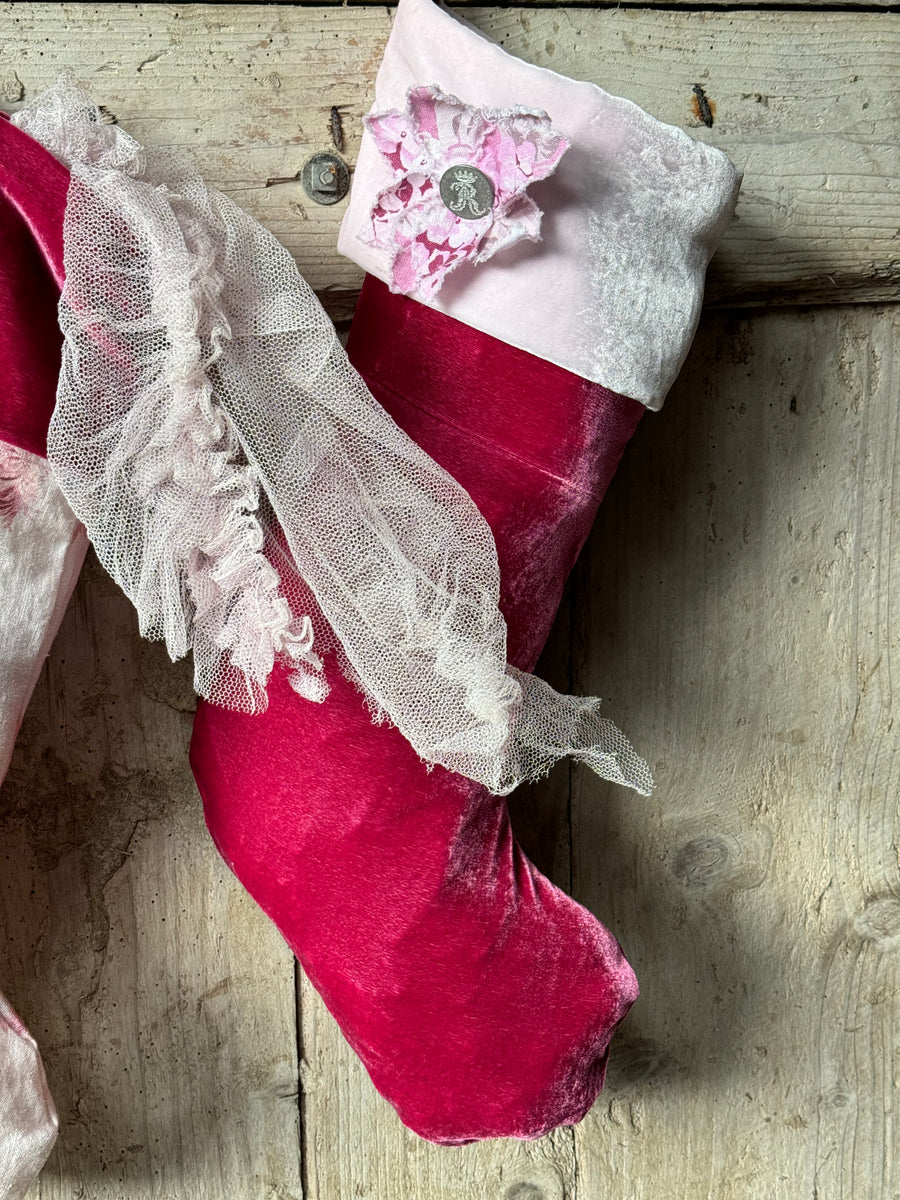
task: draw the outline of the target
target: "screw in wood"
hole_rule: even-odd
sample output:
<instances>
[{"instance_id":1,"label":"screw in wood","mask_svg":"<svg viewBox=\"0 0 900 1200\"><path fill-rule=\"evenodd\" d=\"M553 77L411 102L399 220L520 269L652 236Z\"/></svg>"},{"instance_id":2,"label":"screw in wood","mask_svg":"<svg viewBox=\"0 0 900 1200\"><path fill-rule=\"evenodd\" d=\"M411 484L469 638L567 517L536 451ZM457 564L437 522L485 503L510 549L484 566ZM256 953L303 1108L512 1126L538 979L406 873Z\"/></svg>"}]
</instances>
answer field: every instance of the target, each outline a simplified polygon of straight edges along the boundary
<instances>
[{"instance_id":1,"label":"screw in wood","mask_svg":"<svg viewBox=\"0 0 900 1200\"><path fill-rule=\"evenodd\" d=\"M350 175L346 163L336 155L323 151L311 157L304 165L301 172L301 180L308 197L320 205L330 205L342 200L349 190Z\"/></svg>"}]
</instances>

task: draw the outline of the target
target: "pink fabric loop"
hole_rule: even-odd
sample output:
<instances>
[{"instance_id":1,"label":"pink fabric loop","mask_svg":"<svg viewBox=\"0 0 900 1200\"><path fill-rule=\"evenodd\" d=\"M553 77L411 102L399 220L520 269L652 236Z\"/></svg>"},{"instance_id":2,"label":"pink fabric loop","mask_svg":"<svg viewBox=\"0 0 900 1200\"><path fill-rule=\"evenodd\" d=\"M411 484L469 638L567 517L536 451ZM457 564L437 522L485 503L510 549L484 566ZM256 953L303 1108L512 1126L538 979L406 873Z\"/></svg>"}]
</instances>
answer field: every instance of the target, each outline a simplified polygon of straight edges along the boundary
<instances>
[{"instance_id":1,"label":"pink fabric loop","mask_svg":"<svg viewBox=\"0 0 900 1200\"><path fill-rule=\"evenodd\" d=\"M5 387L0 410L0 439L45 458L47 429L54 405L62 339L56 317L57 302L63 279L62 227L69 173L44 148L5 119L0 120L0 373Z\"/></svg>"}]
</instances>

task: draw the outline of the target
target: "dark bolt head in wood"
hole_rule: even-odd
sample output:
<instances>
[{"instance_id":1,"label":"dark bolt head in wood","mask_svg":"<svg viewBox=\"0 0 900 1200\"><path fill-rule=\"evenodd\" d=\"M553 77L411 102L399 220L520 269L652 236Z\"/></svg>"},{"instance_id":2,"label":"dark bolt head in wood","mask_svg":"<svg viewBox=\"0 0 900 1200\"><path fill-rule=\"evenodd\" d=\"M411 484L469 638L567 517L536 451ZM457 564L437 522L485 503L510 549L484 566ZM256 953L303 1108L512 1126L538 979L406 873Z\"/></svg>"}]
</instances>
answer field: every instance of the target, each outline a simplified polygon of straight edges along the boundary
<instances>
[{"instance_id":1,"label":"dark bolt head in wood","mask_svg":"<svg viewBox=\"0 0 900 1200\"><path fill-rule=\"evenodd\" d=\"M339 156L323 151L311 157L304 165L301 172L301 179L304 189L311 200L322 205L330 205L342 200L349 190L350 175L348 167Z\"/></svg>"},{"instance_id":2,"label":"dark bolt head in wood","mask_svg":"<svg viewBox=\"0 0 900 1200\"><path fill-rule=\"evenodd\" d=\"M694 97L693 106L695 116L700 120L708 127L712 127L714 123L715 113L715 107L714 103L710 101L701 85L695 84L692 89Z\"/></svg>"}]
</instances>

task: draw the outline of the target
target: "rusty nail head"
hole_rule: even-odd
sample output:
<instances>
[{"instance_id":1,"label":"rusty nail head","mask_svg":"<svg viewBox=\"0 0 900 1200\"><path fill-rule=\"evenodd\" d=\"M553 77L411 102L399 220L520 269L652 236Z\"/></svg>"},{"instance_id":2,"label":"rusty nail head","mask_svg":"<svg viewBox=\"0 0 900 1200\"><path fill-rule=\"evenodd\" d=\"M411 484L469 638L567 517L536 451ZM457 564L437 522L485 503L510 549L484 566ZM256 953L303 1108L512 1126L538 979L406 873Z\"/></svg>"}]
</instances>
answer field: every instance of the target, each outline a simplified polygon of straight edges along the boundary
<instances>
[{"instance_id":1,"label":"rusty nail head","mask_svg":"<svg viewBox=\"0 0 900 1200\"><path fill-rule=\"evenodd\" d=\"M349 190L349 169L342 159L332 153L322 152L311 157L303 166L301 176L303 187L310 199L319 204L330 205L342 200Z\"/></svg>"}]
</instances>

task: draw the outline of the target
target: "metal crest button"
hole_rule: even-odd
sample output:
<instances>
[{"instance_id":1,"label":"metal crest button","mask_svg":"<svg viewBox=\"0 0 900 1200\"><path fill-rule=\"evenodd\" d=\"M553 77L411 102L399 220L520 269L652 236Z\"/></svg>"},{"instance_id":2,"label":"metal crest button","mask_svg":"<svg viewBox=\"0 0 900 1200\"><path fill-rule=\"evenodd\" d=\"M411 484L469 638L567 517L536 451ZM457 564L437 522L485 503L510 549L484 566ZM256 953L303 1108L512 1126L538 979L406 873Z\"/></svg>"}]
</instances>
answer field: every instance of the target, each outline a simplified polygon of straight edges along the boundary
<instances>
[{"instance_id":1,"label":"metal crest button","mask_svg":"<svg viewBox=\"0 0 900 1200\"><path fill-rule=\"evenodd\" d=\"M495 196L493 184L486 174L475 167L467 164L458 164L445 171L441 178L439 187L442 201L448 209L463 219L472 220L480 219L488 215L494 203Z\"/></svg>"}]
</instances>

